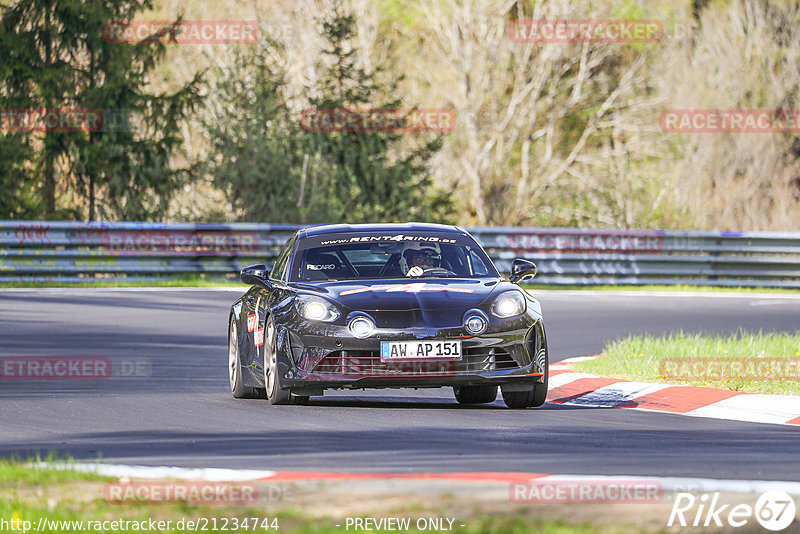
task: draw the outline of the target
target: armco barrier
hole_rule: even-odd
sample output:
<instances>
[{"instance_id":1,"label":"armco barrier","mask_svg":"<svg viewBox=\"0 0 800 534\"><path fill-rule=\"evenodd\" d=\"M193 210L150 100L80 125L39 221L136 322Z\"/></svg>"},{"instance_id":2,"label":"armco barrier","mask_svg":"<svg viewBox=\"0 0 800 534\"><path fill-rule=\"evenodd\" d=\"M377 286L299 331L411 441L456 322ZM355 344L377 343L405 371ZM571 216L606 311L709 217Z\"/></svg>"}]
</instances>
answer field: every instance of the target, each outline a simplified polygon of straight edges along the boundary
<instances>
[{"instance_id":1,"label":"armco barrier","mask_svg":"<svg viewBox=\"0 0 800 534\"><path fill-rule=\"evenodd\" d=\"M534 261L539 269L538 283L555 285L640 284L677 284L800 288L800 234L787 233L564 229L556 228L495 228L468 228L489 253L499 270L509 273L512 260L519 257ZM3 221L0 225L0 282L31 281L83 282L101 279L144 280L163 277L202 273L211 278L233 277L242 267L254 263L271 263L280 247L297 227L293 225L237 223L225 224L103 223Z\"/></svg>"}]
</instances>

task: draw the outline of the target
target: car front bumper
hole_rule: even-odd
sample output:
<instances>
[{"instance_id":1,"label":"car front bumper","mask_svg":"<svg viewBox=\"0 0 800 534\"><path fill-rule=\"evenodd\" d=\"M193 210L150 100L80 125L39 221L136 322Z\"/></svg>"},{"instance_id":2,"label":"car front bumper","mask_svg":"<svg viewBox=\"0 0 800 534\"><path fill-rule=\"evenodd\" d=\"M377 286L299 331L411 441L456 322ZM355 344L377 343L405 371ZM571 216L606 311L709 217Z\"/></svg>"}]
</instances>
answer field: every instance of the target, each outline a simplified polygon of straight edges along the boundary
<instances>
[{"instance_id":1,"label":"car front bumper","mask_svg":"<svg viewBox=\"0 0 800 534\"><path fill-rule=\"evenodd\" d=\"M278 345L283 356L278 358L282 385L297 394L318 394L319 390L330 389L396 388L407 387L417 388L472 385L503 385L510 389L518 385L522 390L534 383L544 381L547 357L544 327L541 318L529 313L512 319L491 322L485 332L478 336L469 336L461 325L450 328L412 328L400 330L380 329L371 338L361 339L353 337L345 326L325 324L310 324L304 320L289 324L279 337L284 341ZM413 340L457 340L462 340L462 357L457 360L434 359L424 360L383 361L380 357L381 342Z\"/></svg>"}]
</instances>

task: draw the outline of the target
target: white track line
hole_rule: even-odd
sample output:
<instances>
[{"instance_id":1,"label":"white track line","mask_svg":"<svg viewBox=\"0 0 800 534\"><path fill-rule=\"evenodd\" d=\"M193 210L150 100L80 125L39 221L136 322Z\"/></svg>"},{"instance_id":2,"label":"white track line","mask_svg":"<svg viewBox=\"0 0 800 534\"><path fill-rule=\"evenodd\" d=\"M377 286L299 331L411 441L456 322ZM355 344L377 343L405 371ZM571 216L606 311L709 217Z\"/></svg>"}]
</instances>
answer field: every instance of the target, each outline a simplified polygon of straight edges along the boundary
<instances>
[{"instance_id":1,"label":"white track line","mask_svg":"<svg viewBox=\"0 0 800 534\"><path fill-rule=\"evenodd\" d=\"M688 412L670 411L666 405L664 410L658 410L645 406L624 408L642 411L747 422L788 425L794 427L798 426L788 422L800 417L800 396L743 393L731 397L713 402ZM666 388L673 388L677 397L681 388L691 390L693 386L674 384L631 382L621 380L562 403L566 405L602 408L610 408ZM584 356L565 359L550 365L552 370L566 371L549 378L548 389L552 390L579 379L588 378L604 378L597 375L569 371L572 363L594 359L602 356Z\"/></svg>"},{"instance_id":2,"label":"white track line","mask_svg":"<svg viewBox=\"0 0 800 534\"><path fill-rule=\"evenodd\" d=\"M779 395L749 394L731 397L691 411L688 415L752 422L784 424L793 419L800 417L800 396Z\"/></svg>"},{"instance_id":3,"label":"white track line","mask_svg":"<svg viewBox=\"0 0 800 534\"><path fill-rule=\"evenodd\" d=\"M612 476L596 475L550 475L536 477L532 474L531 483L541 483L542 481L579 482L583 483L625 481L656 482L661 483L665 491L685 491L747 493L761 493L771 490L779 489L791 494L800 495L800 482L782 481L744 480L675 477L657 477L616 475ZM244 470L203 468L157 467L115 464L85 463L60 463L48 464L44 462L35 465L115 477L144 478L150 479L167 478L213 481L244 481L270 478L276 475L276 471L266 470ZM486 480L476 479L475 481L485 485ZM419 473L424 476L430 473Z\"/></svg>"},{"instance_id":4,"label":"white track line","mask_svg":"<svg viewBox=\"0 0 800 534\"><path fill-rule=\"evenodd\" d=\"M554 363L553 365L560 364L567 364L567 365L579 362L588 361L596 359L602 356L597 355L592 355L590 356L580 356L567 358Z\"/></svg>"},{"instance_id":5,"label":"white track line","mask_svg":"<svg viewBox=\"0 0 800 534\"><path fill-rule=\"evenodd\" d=\"M613 476L581 475L552 475L542 478L534 479L530 482L535 482L544 480L585 482L604 482L623 481L658 482L662 484L665 491L727 492L734 493L761 493L771 490L782 490L793 495L800 495L800 482L752 480L718 479L700 478L666 477L628 476L617 475Z\"/></svg>"},{"instance_id":6,"label":"white track line","mask_svg":"<svg viewBox=\"0 0 800 534\"><path fill-rule=\"evenodd\" d=\"M714 298L739 298L762 299L779 299L800 300L800 291L796 293L759 293L714 291L704 292L676 291L659 291L611 290L607 291L582 289L572 290L527 289L534 297L559 296L600 296L660 297L693 298L709 297Z\"/></svg>"},{"instance_id":7,"label":"white track line","mask_svg":"<svg viewBox=\"0 0 800 534\"><path fill-rule=\"evenodd\" d=\"M84 287L34 288L0 288L0 294L5 293L25 293L36 292L72 294L79 293L125 292L176 292L180 291L185 292L234 292L243 293L247 291L248 287L243 285L240 287L214 286L204 287L177 287L173 286L161 287L156 286L146 287Z\"/></svg>"}]
</instances>

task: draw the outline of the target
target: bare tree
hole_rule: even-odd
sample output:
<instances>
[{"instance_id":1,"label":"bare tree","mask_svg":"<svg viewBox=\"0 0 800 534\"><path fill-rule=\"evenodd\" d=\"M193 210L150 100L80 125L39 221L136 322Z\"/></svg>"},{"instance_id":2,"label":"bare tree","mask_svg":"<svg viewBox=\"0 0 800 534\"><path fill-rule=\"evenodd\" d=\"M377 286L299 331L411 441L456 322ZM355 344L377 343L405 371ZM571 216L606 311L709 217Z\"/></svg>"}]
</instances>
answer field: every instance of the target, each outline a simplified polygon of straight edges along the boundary
<instances>
[{"instance_id":1,"label":"bare tree","mask_svg":"<svg viewBox=\"0 0 800 534\"><path fill-rule=\"evenodd\" d=\"M800 106L800 9L796 3L752 0L737 0L727 5L710 4L704 9L694 39L666 53L661 74L664 94L670 95L670 108L737 110L759 109L797 111ZM795 133L725 133L679 134L679 163L675 169L676 176L682 177L680 185L682 199L692 217L687 225L705 228L734 229L778 229L787 230L800 228L800 139Z\"/></svg>"},{"instance_id":2,"label":"bare tree","mask_svg":"<svg viewBox=\"0 0 800 534\"><path fill-rule=\"evenodd\" d=\"M568 43L521 42L511 38L509 21L528 19L578 19L605 18L610 11L610 6L591 7L589 2L544 1L535 3L531 10L523 9L522 3L504 0L481 2L420 1L413 6L419 13L423 39L414 57L425 57L425 63L409 74L424 81L416 85L434 101L445 101L456 110L459 123L438 163L443 182L450 180L454 188L467 190L469 212L477 224L524 224L541 219L542 210L548 211L553 190L587 180L581 170L597 151L598 137L610 137L615 123L619 134L625 127L621 111L633 105L643 105L635 99L645 55L627 58L625 44L584 42Z\"/></svg>"}]
</instances>

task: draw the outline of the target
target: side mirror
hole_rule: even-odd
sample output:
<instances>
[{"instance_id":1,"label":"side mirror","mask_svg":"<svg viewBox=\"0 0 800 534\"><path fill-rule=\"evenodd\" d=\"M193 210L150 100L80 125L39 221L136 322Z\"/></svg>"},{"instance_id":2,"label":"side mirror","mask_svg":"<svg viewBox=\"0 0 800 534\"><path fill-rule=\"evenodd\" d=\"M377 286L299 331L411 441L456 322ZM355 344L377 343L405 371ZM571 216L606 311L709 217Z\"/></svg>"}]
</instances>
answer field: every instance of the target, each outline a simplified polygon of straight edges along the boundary
<instances>
[{"instance_id":1,"label":"side mirror","mask_svg":"<svg viewBox=\"0 0 800 534\"><path fill-rule=\"evenodd\" d=\"M240 273L240 278L243 283L251 285L259 285L268 288L272 288L271 284L268 280L268 272L267 267L263 264L256 264L243 268Z\"/></svg>"},{"instance_id":2,"label":"side mirror","mask_svg":"<svg viewBox=\"0 0 800 534\"><path fill-rule=\"evenodd\" d=\"M515 259L512 263L511 275L509 279L512 283L516 283L531 279L536 275L537 269L534 263L523 259Z\"/></svg>"}]
</instances>

